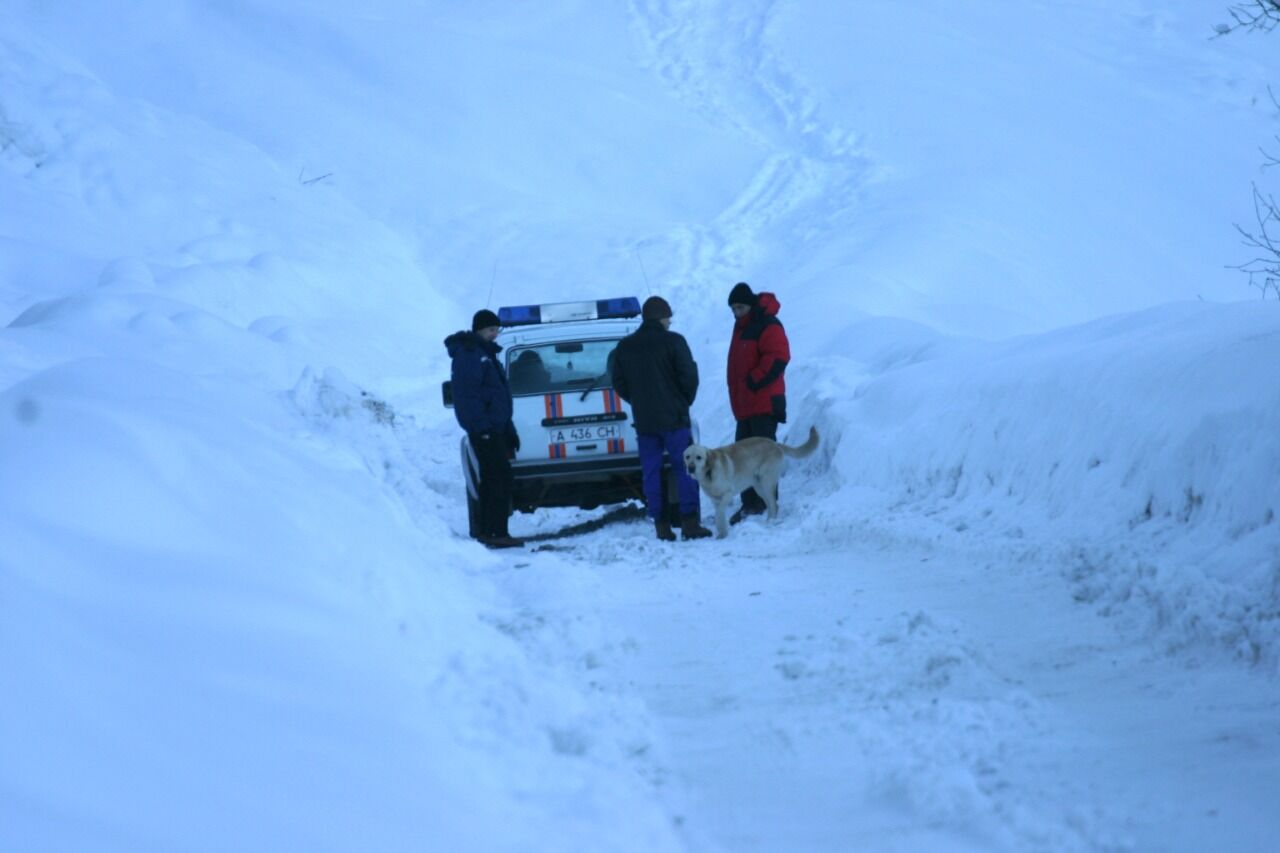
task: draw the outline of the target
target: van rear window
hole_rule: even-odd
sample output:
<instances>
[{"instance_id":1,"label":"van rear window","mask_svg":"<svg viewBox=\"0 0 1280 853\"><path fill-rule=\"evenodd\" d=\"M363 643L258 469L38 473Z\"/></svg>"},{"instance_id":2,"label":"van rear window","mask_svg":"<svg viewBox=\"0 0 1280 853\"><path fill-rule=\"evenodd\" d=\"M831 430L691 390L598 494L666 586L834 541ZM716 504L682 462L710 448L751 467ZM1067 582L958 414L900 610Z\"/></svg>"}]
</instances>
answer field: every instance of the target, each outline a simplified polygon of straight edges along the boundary
<instances>
[{"instance_id":1,"label":"van rear window","mask_svg":"<svg viewBox=\"0 0 1280 853\"><path fill-rule=\"evenodd\" d=\"M540 394L611 387L610 371L612 364L612 355L619 339L561 342L513 348L508 354L508 374L512 395Z\"/></svg>"}]
</instances>

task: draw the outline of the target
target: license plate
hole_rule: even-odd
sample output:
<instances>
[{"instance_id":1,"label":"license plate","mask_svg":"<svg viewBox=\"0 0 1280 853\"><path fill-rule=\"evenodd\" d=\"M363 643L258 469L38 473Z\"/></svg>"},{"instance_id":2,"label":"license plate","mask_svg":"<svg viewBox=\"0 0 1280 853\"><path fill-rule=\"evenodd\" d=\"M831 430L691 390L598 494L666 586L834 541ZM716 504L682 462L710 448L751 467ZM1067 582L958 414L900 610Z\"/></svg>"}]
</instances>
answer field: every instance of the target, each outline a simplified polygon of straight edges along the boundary
<instances>
[{"instance_id":1,"label":"license plate","mask_svg":"<svg viewBox=\"0 0 1280 853\"><path fill-rule=\"evenodd\" d=\"M552 428L548 430L549 443L554 444L573 443L599 440L603 441L620 439L623 435L621 422L600 424L590 424Z\"/></svg>"}]
</instances>

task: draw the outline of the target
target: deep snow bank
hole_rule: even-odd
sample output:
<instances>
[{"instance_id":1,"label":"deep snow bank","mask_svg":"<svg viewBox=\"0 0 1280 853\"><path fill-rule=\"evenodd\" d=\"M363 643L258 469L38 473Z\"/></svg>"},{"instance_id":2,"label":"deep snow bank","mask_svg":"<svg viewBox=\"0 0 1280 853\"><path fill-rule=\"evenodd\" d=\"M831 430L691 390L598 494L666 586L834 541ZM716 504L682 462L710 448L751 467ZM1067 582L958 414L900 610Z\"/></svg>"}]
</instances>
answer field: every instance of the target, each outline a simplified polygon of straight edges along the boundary
<instances>
[{"instance_id":1,"label":"deep snow bank","mask_svg":"<svg viewBox=\"0 0 1280 853\"><path fill-rule=\"evenodd\" d=\"M254 132L290 126L260 112L246 124L217 124L197 81L98 62L102 55L145 56L137 42L168 38L167 24L212 11L204 4L150 4L139 13L168 9L119 42L102 36L103 12L90 3L52 23L41 3L0 9L0 439L0 671L8 700L0 711L0 848L17 850L332 849L527 849L531 837L572 849L667 849L676 841L634 757L651 752L639 711L589 689L559 660L535 660L509 627L518 617L480 576L495 558L444 525L440 496L423 481L431 462L417 427L366 391L371 377L410 386L439 364L443 334L463 314L420 268L414 238L387 227L327 180L313 181L267 151ZM84 54L74 57L41 36L39 22L80 32ZM219 49L213 37L187 47L194 56ZM168 105L145 86L167 89Z\"/></svg>"},{"instance_id":2,"label":"deep snow bank","mask_svg":"<svg viewBox=\"0 0 1280 853\"><path fill-rule=\"evenodd\" d=\"M417 432L336 375L307 375L288 395L264 394L235 379L196 377L135 360L91 358L46 369L0 394L0 542L0 660L10 701L0 710L0 837L10 849L422 849L524 849L530 838L553 834L571 849L652 849L673 845L670 825L641 780L631 756L647 748L635 711L581 693L575 681L552 664L535 664L503 628L505 605L473 574L494 558L453 534L423 505L429 498L401 449Z\"/></svg>"},{"instance_id":3,"label":"deep snow bank","mask_svg":"<svg viewBox=\"0 0 1280 853\"><path fill-rule=\"evenodd\" d=\"M1269 371L1280 357L1280 305L1269 301L1225 306L1186 302L996 344L930 341L905 349L891 338L857 352L858 361L841 355L795 365L795 382L805 396L798 410L800 422L815 420L828 436L831 461L842 489L875 489L891 504L934 516L949 536L1058 548L1083 600L1130 613L1169 629L1163 636L1174 644L1203 638L1227 644L1244 659L1275 661L1280 651L1280 392ZM878 320L850 327L848 339L881 339Z\"/></svg>"}]
</instances>

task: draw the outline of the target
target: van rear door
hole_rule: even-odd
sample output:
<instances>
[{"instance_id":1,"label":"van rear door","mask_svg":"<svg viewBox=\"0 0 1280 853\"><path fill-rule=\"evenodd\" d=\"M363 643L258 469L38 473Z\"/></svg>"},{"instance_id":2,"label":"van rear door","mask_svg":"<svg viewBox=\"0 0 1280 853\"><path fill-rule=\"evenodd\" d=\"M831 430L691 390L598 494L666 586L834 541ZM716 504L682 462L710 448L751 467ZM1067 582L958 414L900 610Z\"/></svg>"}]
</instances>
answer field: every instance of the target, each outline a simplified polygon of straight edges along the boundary
<instances>
[{"instance_id":1,"label":"van rear door","mask_svg":"<svg viewBox=\"0 0 1280 853\"><path fill-rule=\"evenodd\" d=\"M514 420L521 437L521 446L516 461L526 462L636 454L636 442L629 409L613 389L610 375L613 351L620 339L610 338L553 342L513 346L508 352L508 374L514 402Z\"/></svg>"}]
</instances>

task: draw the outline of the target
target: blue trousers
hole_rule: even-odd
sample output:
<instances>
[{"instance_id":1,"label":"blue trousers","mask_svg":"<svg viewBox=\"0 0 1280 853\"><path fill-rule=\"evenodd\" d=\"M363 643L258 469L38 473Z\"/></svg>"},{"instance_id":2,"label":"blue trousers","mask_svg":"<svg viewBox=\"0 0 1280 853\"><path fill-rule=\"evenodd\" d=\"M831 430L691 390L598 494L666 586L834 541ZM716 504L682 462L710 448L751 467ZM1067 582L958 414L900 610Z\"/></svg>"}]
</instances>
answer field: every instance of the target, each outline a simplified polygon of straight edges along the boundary
<instances>
[{"instance_id":1,"label":"blue trousers","mask_svg":"<svg viewBox=\"0 0 1280 853\"><path fill-rule=\"evenodd\" d=\"M661 433L637 433L638 452L642 467L643 485L649 517L655 521L665 516L665 492L662 474L664 450L669 459L676 478L680 512L683 516L699 512L700 491L697 483L687 472L683 464L683 452L692 442L691 429L686 427Z\"/></svg>"}]
</instances>

